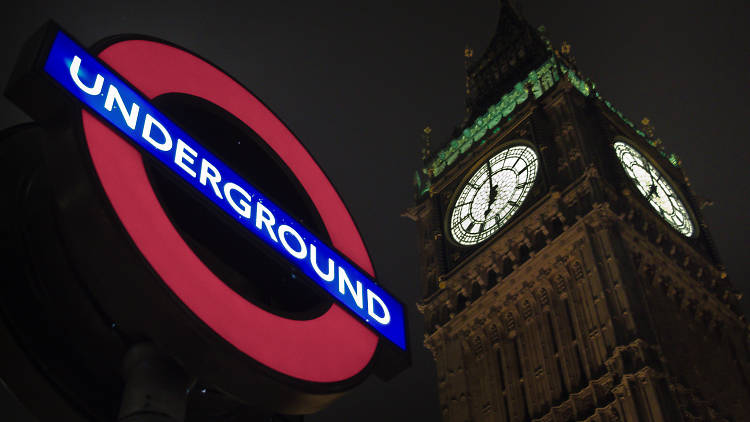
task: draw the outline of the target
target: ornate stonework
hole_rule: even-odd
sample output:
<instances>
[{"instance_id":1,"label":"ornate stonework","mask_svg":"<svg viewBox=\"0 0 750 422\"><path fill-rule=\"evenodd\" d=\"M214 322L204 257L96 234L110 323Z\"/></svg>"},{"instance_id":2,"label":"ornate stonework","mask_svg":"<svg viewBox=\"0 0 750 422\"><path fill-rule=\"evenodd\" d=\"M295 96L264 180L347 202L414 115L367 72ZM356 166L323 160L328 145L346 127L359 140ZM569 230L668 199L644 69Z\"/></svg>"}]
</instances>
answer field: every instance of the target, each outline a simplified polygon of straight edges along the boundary
<instances>
[{"instance_id":1,"label":"ornate stonework","mask_svg":"<svg viewBox=\"0 0 750 422\"><path fill-rule=\"evenodd\" d=\"M699 421L747 420L750 413L750 330L738 307L740 296L732 287L717 256L685 175L653 146L649 144L611 108L563 78L545 92L517 105L510 119L500 123L429 180L430 194L418 194L418 203L406 213L417 222L421 249L421 283L425 298L417 305L426 322L425 344L436 361L440 405L444 421ZM452 200L469 170L508 142L521 139L533 145L541 160L535 188L510 222L484 243L464 248L451 241L445 222ZM612 145L616 136L627 138L659 165L687 200L699 232L690 239L677 232L654 211L632 185L616 161Z\"/></svg>"}]
</instances>

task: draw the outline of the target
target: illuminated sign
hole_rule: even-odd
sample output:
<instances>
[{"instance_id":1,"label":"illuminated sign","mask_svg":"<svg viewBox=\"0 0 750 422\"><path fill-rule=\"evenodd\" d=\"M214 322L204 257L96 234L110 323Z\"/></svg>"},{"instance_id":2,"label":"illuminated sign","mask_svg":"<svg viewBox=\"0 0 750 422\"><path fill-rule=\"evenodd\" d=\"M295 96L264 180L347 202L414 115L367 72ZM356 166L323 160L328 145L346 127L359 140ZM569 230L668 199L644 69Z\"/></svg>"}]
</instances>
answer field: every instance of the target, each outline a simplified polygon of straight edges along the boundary
<instances>
[{"instance_id":1,"label":"illuminated sign","mask_svg":"<svg viewBox=\"0 0 750 422\"><path fill-rule=\"evenodd\" d=\"M58 31L44 65L44 69L57 83L83 103L101 119L117 129L138 147L156 159L212 202L256 237L272 248L340 302L362 321L403 350L406 350L405 317L402 305L374 282L371 278L310 232L243 179L163 114L127 83L62 32Z\"/></svg>"}]
</instances>

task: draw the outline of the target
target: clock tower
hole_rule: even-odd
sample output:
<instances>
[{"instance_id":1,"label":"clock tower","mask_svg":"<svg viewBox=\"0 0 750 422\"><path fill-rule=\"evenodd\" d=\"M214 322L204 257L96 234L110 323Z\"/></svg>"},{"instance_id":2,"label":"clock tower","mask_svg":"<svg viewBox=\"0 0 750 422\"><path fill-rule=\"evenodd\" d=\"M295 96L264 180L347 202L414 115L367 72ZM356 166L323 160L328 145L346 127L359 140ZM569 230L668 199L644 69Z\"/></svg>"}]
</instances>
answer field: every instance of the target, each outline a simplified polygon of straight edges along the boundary
<instances>
[{"instance_id":1,"label":"clock tower","mask_svg":"<svg viewBox=\"0 0 750 422\"><path fill-rule=\"evenodd\" d=\"M417 202L406 214L418 223L422 296L417 306L426 319L425 344L435 359L442 417L444 421L598 421L741 421L750 414L750 364L748 326L738 307L740 296L732 287L712 243L711 237L677 156L666 152L650 130L641 130L621 114L576 67L565 46L555 51L539 31L532 28L509 1L502 1L497 31L485 53L467 69L467 116L442 148L425 156L425 166L416 174Z\"/></svg>"}]
</instances>

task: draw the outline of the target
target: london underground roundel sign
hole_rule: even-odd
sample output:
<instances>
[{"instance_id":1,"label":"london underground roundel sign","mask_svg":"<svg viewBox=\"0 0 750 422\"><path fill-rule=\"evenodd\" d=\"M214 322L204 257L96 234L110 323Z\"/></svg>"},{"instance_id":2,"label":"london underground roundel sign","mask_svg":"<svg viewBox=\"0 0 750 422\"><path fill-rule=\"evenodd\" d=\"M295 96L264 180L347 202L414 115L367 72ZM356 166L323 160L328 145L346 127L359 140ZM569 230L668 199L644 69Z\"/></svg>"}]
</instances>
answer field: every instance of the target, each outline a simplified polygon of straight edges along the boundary
<instances>
[{"instance_id":1,"label":"london underground roundel sign","mask_svg":"<svg viewBox=\"0 0 750 422\"><path fill-rule=\"evenodd\" d=\"M112 43L94 57L59 28L41 54L42 73L80 104L85 142L97 176L109 202L129 237L157 275L191 312L228 343L264 366L294 379L316 383L337 383L361 373L373 359L379 340L406 351L405 313L402 305L374 281L372 265L361 238L340 197L315 161L285 125L244 87L212 65L185 50L158 41L133 39ZM173 225L154 191L142 159L145 154L236 223L239 230L244 230L334 299L334 304L319 316L305 320L291 319L260 307L235 292L198 257ZM164 114L150 100L162 94L188 94L216 105L250 128L273 150L306 191L327 231L331 243L324 242L277 205Z\"/></svg>"}]
</instances>

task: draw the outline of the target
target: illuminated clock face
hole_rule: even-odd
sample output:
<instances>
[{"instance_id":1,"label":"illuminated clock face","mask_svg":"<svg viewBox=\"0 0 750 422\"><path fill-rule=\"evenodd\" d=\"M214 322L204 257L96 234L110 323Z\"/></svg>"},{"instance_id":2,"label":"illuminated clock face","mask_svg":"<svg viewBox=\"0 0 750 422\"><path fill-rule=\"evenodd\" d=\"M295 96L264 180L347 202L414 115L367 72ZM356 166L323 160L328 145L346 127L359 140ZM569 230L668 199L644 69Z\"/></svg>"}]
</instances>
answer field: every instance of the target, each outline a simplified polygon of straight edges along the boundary
<instances>
[{"instance_id":1,"label":"illuminated clock face","mask_svg":"<svg viewBox=\"0 0 750 422\"><path fill-rule=\"evenodd\" d=\"M658 213L666 221L675 229L685 236L690 237L695 233L694 226L686 207L672 186L653 164L634 148L626 143L618 141L614 143L615 153L626 173L649 203Z\"/></svg>"},{"instance_id":2,"label":"illuminated clock face","mask_svg":"<svg viewBox=\"0 0 750 422\"><path fill-rule=\"evenodd\" d=\"M453 206L449 222L451 236L457 243L467 246L477 244L487 239L505 225L518 210L526 198L535 181L538 167L538 157L531 147L516 145L503 150L482 164L463 186Z\"/></svg>"}]
</instances>

